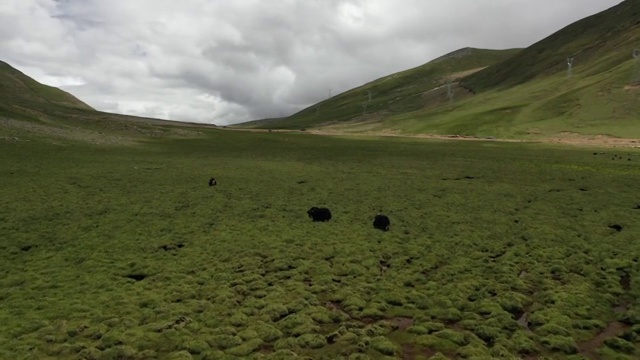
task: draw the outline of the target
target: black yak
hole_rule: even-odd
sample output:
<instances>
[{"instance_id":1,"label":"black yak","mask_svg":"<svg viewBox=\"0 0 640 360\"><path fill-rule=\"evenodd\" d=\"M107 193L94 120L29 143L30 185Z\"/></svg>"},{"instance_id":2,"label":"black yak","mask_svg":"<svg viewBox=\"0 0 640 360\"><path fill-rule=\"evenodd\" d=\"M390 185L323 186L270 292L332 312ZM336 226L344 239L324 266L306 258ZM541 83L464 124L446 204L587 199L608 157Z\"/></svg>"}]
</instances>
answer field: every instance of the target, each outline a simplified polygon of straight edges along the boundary
<instances>
[{"instance_id":1,"label":"black yak","mask_svg":"<svg viewBox=\"0 0 640 360\"><path fill-rule=\"evenodd\" d=\"M320 221L325 222L330 220L332 216L330 210L327 208L311 207L307 212L308 216L315 222L316 222Z\"/></svg>"},{"instance_id":2,"label":"black yak","mask_svg":"<svg viewBox=\"0 0 640 360\"><path fill-rule=\"evenodd\" d=\"M384 231L388 231L389 230L390 222L389 218L385 215L381 214L379 214L375 216L373 223L373 227L380 230Z\"/></svg>"},{"instance_id":3,"label":"black yak","mask_svg":"<svg viewBox=\"0 0 640 360\"><path fill-rule=\"evenodd\" d=\"M213 178L210 178L209 182L209 186L213 186L217 185L217 180L216 182L215 178L211 177Z\"/></svg>"}]
</instances>

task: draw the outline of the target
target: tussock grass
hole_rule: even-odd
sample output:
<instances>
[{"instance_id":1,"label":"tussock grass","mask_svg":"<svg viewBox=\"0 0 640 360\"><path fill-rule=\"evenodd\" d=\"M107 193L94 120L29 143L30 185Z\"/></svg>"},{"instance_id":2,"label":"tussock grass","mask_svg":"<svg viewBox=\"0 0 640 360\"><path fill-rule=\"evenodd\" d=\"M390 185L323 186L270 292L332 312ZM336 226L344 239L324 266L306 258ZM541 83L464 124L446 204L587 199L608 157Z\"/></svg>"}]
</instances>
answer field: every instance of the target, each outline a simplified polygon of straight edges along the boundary
<instances>
[{"instance_id":1,"label":"tussock grass","mask_svg":"<svg viewBox=\"0 0 640 360\"><path fill-rule=\"evenodd\" d=\"M599 352L606 358L630 357L637 352L639 258L637 193L640 153L551 147L520 143L432 142L413 139L339 138L279 133L256 133L204 130L201 139L158 138L136 147L96 146L80 142L0 141L0 357L75 359L227 359L242 358L280 359L306 356L321 359L352 358L378 359L438 353L435 358L477 358L537 355L558 358L576 353L590 357ZM334 218L328 223L313 223L305 212L312 206L328 206ZM392 219L389 233L372 229L373 216L381 210ZM216 187L206 185L212 175L219 181ZM620 232L608 228L612 223L623 226ZM626 160L610 160L615 152Z\"/></svg>"}]
</instances>

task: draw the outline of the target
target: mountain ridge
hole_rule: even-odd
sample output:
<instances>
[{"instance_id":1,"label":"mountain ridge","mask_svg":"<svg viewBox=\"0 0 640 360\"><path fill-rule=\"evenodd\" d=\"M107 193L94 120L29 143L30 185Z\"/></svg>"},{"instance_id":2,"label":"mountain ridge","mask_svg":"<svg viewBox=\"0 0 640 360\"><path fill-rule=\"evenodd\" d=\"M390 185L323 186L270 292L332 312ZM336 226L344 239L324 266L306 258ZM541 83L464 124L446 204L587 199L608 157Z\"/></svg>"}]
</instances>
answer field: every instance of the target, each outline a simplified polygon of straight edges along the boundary
<instances>
[{"instance_id":1,"label":"mountain ridge","mask_svg":"<svg viewBox=\"0 0 640 360\"><path fill-rule=\"evenodd\" d=\"M570 24L524 49L516 51L481 68L467 68L468 74L452 68L440 67L439 80L412 92L394 92L377 107L364 104L367 89L363 86L315 104L288 117L238 124L237 127L273 129L297 129L306 128L325 129L354 133L363 132L372 133L391 132L399 134L447 134L518 138L529 138L551 136L563 133L590 135L602 134L621 137L640 137L640 109L634 105L639 101L640 59L633 60L632 52L640 46L640 0L627 0L613 7ZM467 47L439 57L424 65L387 76L374 81L398 79L410 72L428 79L425 74L415 70L427 66L436 66L474 57L472 48ZM416 81L409 77L409 81L395 84L395 88L406 88ZM569 69L566 58L573 58L573 66Z\"/></svg>"},{"instance_id":2,"label":"mountain ridge","mask_svg":"<svg viewBox=\"0 0 640 360\"><path fill-rule=\"evenodd\" d=\"M500 50L465 47L441 56L421 65L376 79L310 106L288 117L277 119L264 119L241 124L236 126L251 126L264 127L275 121L279 121L285 124L292 123L288 128L294 128L314 123L316 119L329 117L333 121L347 121L357 117L362 114L387 112L392 113L403 112L409 109L418 109L426 102L431 101L428 97L423 100L422 95L447 84L452 75L473 71L477 71L517 53L520 49L506 49Z\"/></svg>"}]
</instances>

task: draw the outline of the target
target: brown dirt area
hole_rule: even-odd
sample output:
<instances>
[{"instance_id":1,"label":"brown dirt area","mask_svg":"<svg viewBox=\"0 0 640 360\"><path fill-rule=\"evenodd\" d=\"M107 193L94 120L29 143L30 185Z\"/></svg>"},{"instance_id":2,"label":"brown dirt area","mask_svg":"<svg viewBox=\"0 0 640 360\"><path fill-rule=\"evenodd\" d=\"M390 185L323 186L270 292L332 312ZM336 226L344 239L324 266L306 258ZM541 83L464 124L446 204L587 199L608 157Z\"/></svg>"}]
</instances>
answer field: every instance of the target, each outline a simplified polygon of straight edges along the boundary
<instances>
[{"instance_id":1,"label":"brown dirt area","mask_svg":"<svg viewBox=\"0 0 640 360\"><path fill-rule=\"evenodd\" d=\"M578 345L579 354L583 356L588 358L595 359L599 358L597 352L597 350L603 346L606 339L610 337L614 337L620 335L622 332L630 327L627 325L617 321L611 323L597 335L591 339L586 341L579 344Z\"/></svg>"},{"instance_id":2,"label":"brown dirt area","mask_svg":"<svg viewBox=\"0 0 640 360\"><path fill-rule=\"evenodd\" d=\"M486 68L487 67L480 67L476 68L451 74L445 77L444 79L447 80L454 80L465 77L472 74L480 71Z\"/></svg>"},{"instance_id":3,"label":"brown dirt area","mask_svg":"<svg viewBox=\"0 0 640 360\"><path fill-rule=\"evenodd\" d=\"M310 129L303 132L296 130L271 130L271 132L288 133L307 133L316 135L335 136L370 136L399 137L444 140L475 141L508 142L520 142L554 144L590 147L617 148L640 148L640 139L632 138L622 138L606 135L588 135L566 132L560 133L559 135L528 140L522 139L513 139L489 138L460 135L417 134L403 134L391 130L375 131L370 131L355 133L346 132L338 130L326 129ZM267 132L270 130L256 129L230 128L225 130L238 131L261 132Z\"/></svg>"}]
</instances>

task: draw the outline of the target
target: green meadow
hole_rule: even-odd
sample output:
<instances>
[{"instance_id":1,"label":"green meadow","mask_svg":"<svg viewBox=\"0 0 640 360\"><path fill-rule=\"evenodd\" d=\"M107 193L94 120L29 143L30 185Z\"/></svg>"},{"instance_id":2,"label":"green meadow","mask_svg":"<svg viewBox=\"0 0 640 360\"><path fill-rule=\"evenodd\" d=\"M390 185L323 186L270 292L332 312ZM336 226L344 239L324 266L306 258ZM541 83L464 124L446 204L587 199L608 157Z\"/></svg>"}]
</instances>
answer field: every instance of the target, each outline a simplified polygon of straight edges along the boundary
<instances>
[{"instance_id":1,"label":"green meadow","mask_svg":"<svg viewBox=\"0 0 640 360\"><path fill-rule=\"evenodd\" d=\"M202 129L199 138L160 136L129 144L98 145L60 138L53 141L28 135L0 138L0 359L625 359L640 357L640 241L640 194L638 190L640 151L625 149L596 149L523 143L443 141L395 138L314 136L301 133L259 133ZM313 223L305 213L311 206L327 206L334 218L328 223ZM381 211L392 219L389 233L372 229L373 216ZM219 185L208 187L211 175Z\"/></svg>"}]
</instances>

